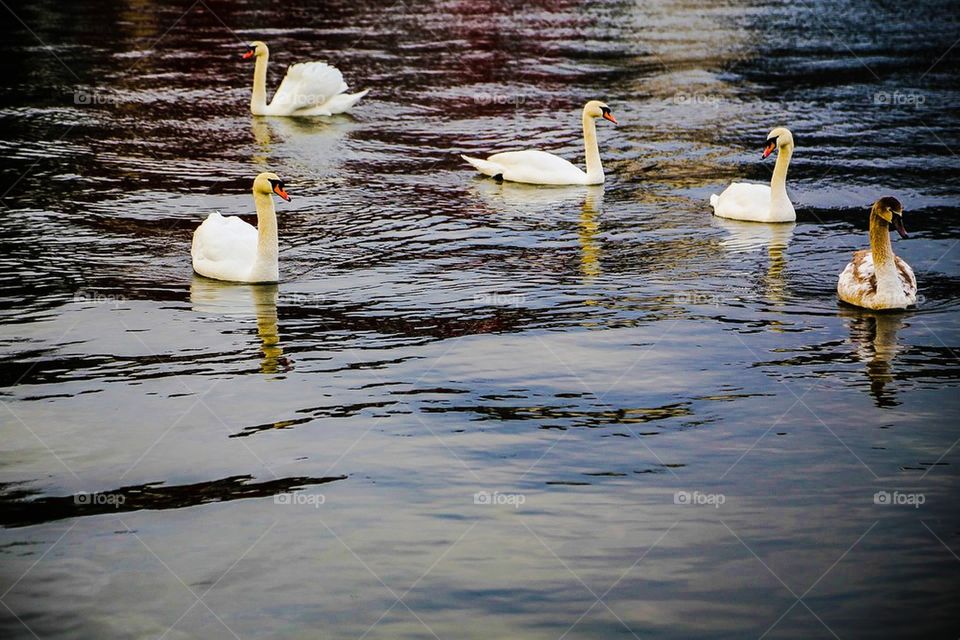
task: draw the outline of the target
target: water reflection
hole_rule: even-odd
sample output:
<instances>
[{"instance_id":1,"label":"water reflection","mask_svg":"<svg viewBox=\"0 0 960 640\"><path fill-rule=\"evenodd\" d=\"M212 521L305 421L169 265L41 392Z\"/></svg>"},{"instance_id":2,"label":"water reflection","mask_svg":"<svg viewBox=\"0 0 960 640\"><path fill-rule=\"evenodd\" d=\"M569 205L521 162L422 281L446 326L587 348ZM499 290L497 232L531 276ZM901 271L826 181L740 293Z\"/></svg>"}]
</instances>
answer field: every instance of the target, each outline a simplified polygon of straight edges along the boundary
<instances>
[{"instance_id":1,"label":"water reflection","mask_svg":"<svg viewBox=\"0 0 960 640\"><path fill-rule=\"evenodd\" d=\"M767 270L763 279L764 296L773 305L782 305L786 298L786 286L784 276L786 265L786 250L792 238L796 223L761 224L753 222L746 222L714 217L713 224L725 230L729 236L720 241L720 245L728 252L734 254L748 253L766 250L769 260Z\"/></svg>"},{"instance_id":2,"label":"water reflection","mask_svg":"<svg viewBox=\"0 0 960 640\"><path fill-rule=\"evenodd\" d=\"M792 237L797 223L762 224L712 217L713 224L727 232L729 236L720 241L720 245L727 251L731 253L741 253L752 252L765 249L769 252L786 249Z\"/></svg>"},{"instance_id":3,"label":"water reflection","mask_svg":"<svg viewBox=\"0 0 960 640\"><path fill-rule=\"evenodd\" d=\"M256 145L252 160L258 171L275 170L276 152L282 147L283 151L282 155L290 162L312 172L329 164L332 160L342 156L342 139L357 126L355 122L350 116L339 116L332 118L259 117L255 116L251 118L251 129Z\"/></svg>"},{"instance_id":4,"label":"water reflection","mask_svg":"<svg viewBox=\"0 0 960 640\"><path fill-rule=\"evenodd\" d=\"M194 311L243 318L255 317L257 324L257 334L261 342L260 373L275 374L292 368L291 361L284 357L278 330L278 316L277 307L279 292L277 284L255 285L245 285L220 282L194 275L190 289L190 297Z\"/></svg>"},{"instance_id":5,"label":"water reflection","mask_svg":"<svg viewBox=\"0 0 960 640\"><path fill-rule=\"evenodd\" d=\"M580 270L585 282L589 282L601 275L601 246L597 239L599 228L598 218L603 206L604 188L600 186L547 187L507 182L498 183L492 179L474 179L469 192L478 197L499 214L512 213L529 217L535 215L558 216L565 208L579 206L578 237L580 248Z\"/></svg>"},{"instance_id":6,"label":"water reflection","mask_svg":"<svg viewBox=\"0 0 960 640\"><path fill-rule=\"evenodd\" d=\"M847 319L851 342L855 345L855 356L866 365L866 371L870 384L870 391L877 407L891 407L901 404L896 400L895 387L889 384L895 379L893 363L901 348L898 344L897 333L904 326L902 314L878 313L866 312L849 308L842 308L840 314Z\"/></svg>"},{"instance_id":7,"label":"water reflection","mask_svg":"<svg viewBox=\"0 0 960 640\"><path fill-rule=\"evenodd\" d=\"M603 187L563 186L543 186L509 182L500 182L487 178L474 178L468 191L472 195L477 196L491 207L501 212L517 211L529 214L533 212L542 213L562 211L564 207L579 206L584 200L584 194L600 194L602 199Z\"/></svg>"},{"instance_id":8,"label":"water reflection","mask_svg":"<svg viewBox=\"0 0 960 640\"><path fill-rule=\"evenodd\" d=\"M597 239L599 230L598 215L602 211L604 191L602 187L590 187L582 204L578 235L581 249L580 269L585 282L590 282L601 274L601 246Z\"/></svg>"}]
</instances>

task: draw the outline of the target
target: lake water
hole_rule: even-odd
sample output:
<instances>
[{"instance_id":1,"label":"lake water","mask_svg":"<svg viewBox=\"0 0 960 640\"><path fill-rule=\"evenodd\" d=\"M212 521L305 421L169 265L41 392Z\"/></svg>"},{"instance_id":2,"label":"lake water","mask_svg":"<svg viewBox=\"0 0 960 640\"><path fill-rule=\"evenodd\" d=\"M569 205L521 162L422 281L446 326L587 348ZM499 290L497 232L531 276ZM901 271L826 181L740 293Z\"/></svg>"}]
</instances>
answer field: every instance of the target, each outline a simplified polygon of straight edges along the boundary
<instances>
[{"instance_id":1,"label":"lake water","mask_svg":"<svg viewBox=\"0 0 960 640\"><path fill-rule=\"evenodd\" d=\"M0 219L0 634L5 638L957 638L960 517L957 511L960 318L958 13L948 1L652 2L329 2L319 9L296 3L34 1L3 4ZM251 180L267 168L283 176L293 200L278 203L282 282L260 287L218 284L191 275L191 231L214 210L252 218ZM918 273L920 306L906 313L874 314L838 306L835 279L854 250L867 247L867 205L887 193L903 201L909 237L893 247ZM239 56L253 38L271 44L270 90L291 62L318 58L339 66L352 89L372 89L350 116L312 120L251 117L247 108L253 68ZM598 123L607 182L603 188L535 188L480 179L457 156L530 146L583 162L578 111L593 97L607 101L621 124ZM787 185L799 213L796 225L757 225L712 219L707 199L734 179L768 180L774 162L759 159L766 132L788 125L798 142Z\"/></svg>"}]
</instances>

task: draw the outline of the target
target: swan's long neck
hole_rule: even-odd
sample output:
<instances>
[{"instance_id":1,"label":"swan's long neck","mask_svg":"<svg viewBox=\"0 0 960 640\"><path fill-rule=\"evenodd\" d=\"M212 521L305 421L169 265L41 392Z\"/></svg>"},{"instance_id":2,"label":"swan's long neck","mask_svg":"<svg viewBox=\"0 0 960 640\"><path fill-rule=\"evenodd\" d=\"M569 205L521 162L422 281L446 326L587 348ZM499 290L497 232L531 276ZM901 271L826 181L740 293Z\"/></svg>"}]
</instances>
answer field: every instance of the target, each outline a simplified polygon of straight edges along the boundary
<instances>
[{"instance_id":1,"label":"swan's long neck","mask_svg":"<svg viewBox=\"0 0 960 640\"><path fill-rule=\"evenodd\" d=\"M266 96L266 83L267 69L269 54L267 53L261 56L256 56L253 85L253 90L251 98L251 112L255 115L262 115L267 105Z\"/></svg>"},{"instance_id":2,"label":"swan's long neck","mask_svg":"<svg viewBox=\"0 0 960 640\"><path fill-rule=\"evenodd\" d=\"M892 248L889 226L882 218L875 213L871 213L869 235L874 268L878 278L878 285L880 278L889 275L896 277L895 257Z\"/></svg>"},{"instance_id":3,"label":"swan's long neck","mask_svg":"<svg viewBox=\"0 0 960 640\"><path fill-rule=\"evenodd\" d=\"M257 257L254 266L254 271L258 278L264 281L276 281L278 277L278 235L277 222L274 203L271 195L255 191L254 196L258 219L258 240Z\"/></svg>"},{"instance_id":4,"label":"swan's long neck","mask_svg":"<svg viewBox=\"0 0 960 640\"><path fill-rule=\"evenodd\" d=\"M595 120L584 111L582 118L584 136L586 171L588 179L591 183L599 183L603 182L604 174L600 157L597 139Z\"/></svg>"},{"instance_id":5,"label":"swan's long neck","mask_svg":"<svg viewBox=\"0 0 960 640\"><path fill-rule=\"evenodd\" d=\"M779 202L790 202L787 194L785 185L788 168L793 152L794 148L792 144L787 144L778 150L777 158L771 182L771 200L773 205Z\"/></svg>"}]
</instances>

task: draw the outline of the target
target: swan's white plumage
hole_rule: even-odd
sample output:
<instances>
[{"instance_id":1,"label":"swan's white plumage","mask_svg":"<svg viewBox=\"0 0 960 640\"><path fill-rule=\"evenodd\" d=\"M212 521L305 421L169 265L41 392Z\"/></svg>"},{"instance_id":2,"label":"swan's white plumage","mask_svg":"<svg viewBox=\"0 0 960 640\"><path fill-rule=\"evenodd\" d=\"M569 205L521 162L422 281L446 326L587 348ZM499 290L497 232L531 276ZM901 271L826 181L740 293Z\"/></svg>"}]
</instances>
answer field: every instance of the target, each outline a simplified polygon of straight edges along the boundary
<instances>
[{"instance_id":1,"label":"swan's white plumage","mask_svg":"<svg viewBox=\"0 0 960 640\"><path fill-rule=\"evenodd\" d=\"M795 209L786 191L785 184L788 167L794 148L792 133L784 127L777 127L770 131L763 157L766 158L776 147L777 158L770 185L739 182L731 183L720 195L714 194L710 196L710 203L716 216L730 219L753 222L791 222L796 220Z\"/></svg>"},{"instance_id":2,"label":"swan's white plumage","mask_svg":"<svg viewBox=\"0 0 960 640\"><path fill-rule=\"evenodd\" d=\"M201 275L219 280L245 281L256 259L258 242L258 233L256 228L237 217L224 217L218 212L214 212L195 230L191 250L194 270Z\"/></svg>"},{"instance_id":3,"label":"swan's white plumage","mask_svg":"<svg viewBox=\"0 0 960 640\"><path fill-rule=\"evenodd\" d=\"M590 182L586 173L565 159L550 153L537 150L525 150L513 152L505 152L492 155L484 160L461 155L462 158L474 166L481 173L488 176L501 176L505 180L522 183L556 185L579 184L592 184L603 183L602 179L598 182Z\"/></svg>"},{"instance_id":4,"label":"swan's white plumage","mask_svg":"<svg viewBox=\"0 0 960 640\"><path fill-rule=\"evenodd\" d=\"M257 210L258 226L254 227L237 217L224 217L218 212L211 213L194 232L191 249L192 264L195 272L206 277L224 281L254 283L277 282L279 278L277 225L275 209L272 198L273 193L289 200L281 179L274 173L265 172L258 175L253 184L253 195Z\"/></svg>"},{"instance_id":5,"label":"swan's white plumage","mask_svg":"<svg viewBox=\"0 0 960 640\"><path fill-rule=\"evenodd\" d=\"M488 176L498 176L507 181L530 184L551 185L595 185L604 183L604 175L597 142L595 120L600 117L616 123L608 106L600 101L593 100L585 104L582 113L582 120L586 171L556 155L538 150L528 150L498 153L483 159L460 155L463 159L472 165L481 173Z\"/></svg>"},{"instance_id":6,"label":"swan's white plumage","mask_svg":"<svg viewBox=\"0 0 960 640\"><path fill-rule=\"evenodd\" d=\"M719 196L715 194L711 195L710 202L714 210L714 214L720 217L738 220L760 222L789 222L796 220L796 214L793 206L788 199L782 207L771 207L772 193L771 186L764 184L733 182Z\"/></svg>"},{"instance_id":7,"label":"swan's white plumage","mask_svg":"<svg viewBox=\"0 0 960 640\"><path fill-rule=\"evenodd\" d=\"M290 65L268 108L278 112L291 113L321 106L335 96L346 91L347 87L343 80L342 73L334 67L322 62L308 62Z\"/></svg>"},{"instance_id":8,"label":"swan's white plumage","mask_svg":"<svg viewBox=\"0 0 960 640\"><path fill-rule=\"evenodd\" d=\"M254 115L283 116L329 116L346 112L367 94L369 90L347 95L348 86L343 79L342 73L335 67L323 62L306 62L291 65L270 103L266 104L266 67L269 57L269 50L264 42L251 42L251 50L257 54L251 110Z\"/></svg>"}]
</instances>

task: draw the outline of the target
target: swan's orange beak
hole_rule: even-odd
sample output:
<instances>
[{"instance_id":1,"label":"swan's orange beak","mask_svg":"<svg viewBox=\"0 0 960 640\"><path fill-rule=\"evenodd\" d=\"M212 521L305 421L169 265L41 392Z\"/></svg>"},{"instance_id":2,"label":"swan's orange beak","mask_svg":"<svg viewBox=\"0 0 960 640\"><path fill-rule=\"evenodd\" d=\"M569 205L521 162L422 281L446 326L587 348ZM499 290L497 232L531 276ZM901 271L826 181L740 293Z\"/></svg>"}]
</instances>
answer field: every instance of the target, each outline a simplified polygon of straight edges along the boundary
<instances>
[{"instance_id":1,"label":"swan's orange beak","mask_svg":"<svg viewBox=\"0 0 960 640\"><path fill-rule=\"evenodd\" d=\"M291 199L287 192L278 184L274 186L273 190L275 194L276 194L283 199L289 202Z\"/></svg>"},{"instance_id":2,"label":"swan's orange beak","mask_svg":"<svg viewBox=\"0 0 960 640\"><path fill-rule=\"evenodd\" d=\"M762 155L762 159L765 159L771 155L776 148L776 140L770 140L764 150Z\"/></svg>"},{"instance_id":3,"label":"swan's orange beak","mask_svg":"<svg viewBox=\"0 0 960 640\"><path fill-rule=\"evenodd\" d=\"M609 111L605 111L607 112L604 112L602 117L614 123L614 124L618 124L617 120L614 117Z\"/></svg>"},{"instance_id":4,"label":"swan's orange beak","mask_svg":"<svg viewBox=\"0 0 960 640\"><path fill-rule=\"evenodd\" d=\"M245 60L250 58L254 56L255 55L255 51L254 49L250 49L248 50L242 54L242 58Z\"/></svg>"}]
</instances>

